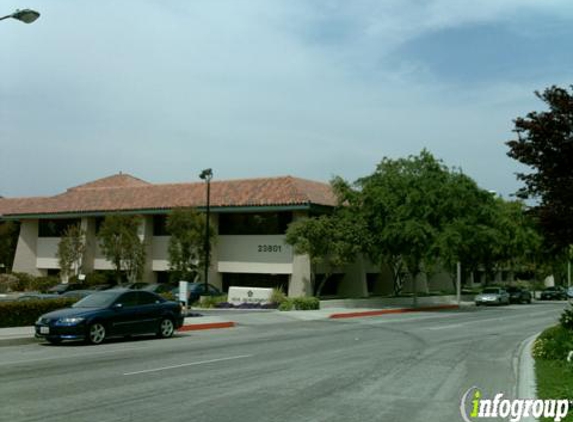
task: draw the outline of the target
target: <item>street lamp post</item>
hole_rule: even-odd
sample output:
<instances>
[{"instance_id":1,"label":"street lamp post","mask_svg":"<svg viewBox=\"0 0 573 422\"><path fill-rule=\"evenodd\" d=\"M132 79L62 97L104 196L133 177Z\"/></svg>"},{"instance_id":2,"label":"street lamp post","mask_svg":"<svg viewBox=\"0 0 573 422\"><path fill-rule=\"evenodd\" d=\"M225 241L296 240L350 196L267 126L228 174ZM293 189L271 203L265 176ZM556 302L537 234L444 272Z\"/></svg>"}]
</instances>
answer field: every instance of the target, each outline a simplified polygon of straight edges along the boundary
<instances>
[{"instance_id":1,"label":"street lamp post","mask_svg":"<svg viewBox=\"0 0 573 422\"><path fill-rule=\"evenodd\" d=\"M204 169L200 174L200 178L206 181L206 222L204 246L205 257L204 280L204 292L206 296L208 292L208 277L209 269L210 247L209 231L210 227L210 182L213 176L212 169Z\"/></svg>"},{"instance_id":2,"label":"street lamp post","mask_svg":"<svg viewBox=\"0 0 573 422\"><path fill-rule=\"evenodd\" d=\"M24 9L22 10L18 10L11 14L1 17L0 16L0 20L12 18L18 20L27 24L31 23L38 19L40 15L40 13L34 10L28 9Z\"/></svg>"}]
</instances>

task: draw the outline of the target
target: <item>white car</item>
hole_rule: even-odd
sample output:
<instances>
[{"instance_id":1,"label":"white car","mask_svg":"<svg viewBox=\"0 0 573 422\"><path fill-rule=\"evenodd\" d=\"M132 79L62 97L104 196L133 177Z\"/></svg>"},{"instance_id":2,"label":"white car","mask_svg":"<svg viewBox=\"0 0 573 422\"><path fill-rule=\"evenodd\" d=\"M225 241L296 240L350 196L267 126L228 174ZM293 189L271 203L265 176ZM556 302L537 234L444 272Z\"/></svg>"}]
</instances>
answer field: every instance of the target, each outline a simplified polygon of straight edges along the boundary
<instances>
[{"instance_id":1,"label":"white car","mask_svg":"<svg viewBox=\"0 0 573 422\"><path fill-rule=\"evenodd\" d=\"M507 306L510 302L510 296L508 292L502 288L494 287L485 288L485 289L474 298L476 306L485 305L501 305L506 304Z\"/></svg>"}]
</instances>

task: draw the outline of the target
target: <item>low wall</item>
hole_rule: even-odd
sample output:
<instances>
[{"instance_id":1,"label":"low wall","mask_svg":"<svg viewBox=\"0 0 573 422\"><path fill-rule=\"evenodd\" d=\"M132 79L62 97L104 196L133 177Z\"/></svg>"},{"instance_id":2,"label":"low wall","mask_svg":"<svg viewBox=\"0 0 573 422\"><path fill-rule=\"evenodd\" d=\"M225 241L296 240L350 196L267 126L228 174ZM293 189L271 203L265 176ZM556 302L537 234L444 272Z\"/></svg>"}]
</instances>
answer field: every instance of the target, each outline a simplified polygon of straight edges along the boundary
<instances>
[{"instance_id":1,"label":"low wall","mask_svg":"<svg viewBox=\"0 0 573 422\"><path fill-rule=\"evenodd\" d=\"M343 308L371 308L398 307L410 307L413 303L413 297L397 297L381 298L377 297L375 298L341 299L323 300L320 301L320 309ZM449 304L457 304L457 299L455 295L449 295L447 296L436 296L418 297L418 306ZM474 295L462 295L461 298L462 302L473 302Z\"/></svg>"}]
</instances>

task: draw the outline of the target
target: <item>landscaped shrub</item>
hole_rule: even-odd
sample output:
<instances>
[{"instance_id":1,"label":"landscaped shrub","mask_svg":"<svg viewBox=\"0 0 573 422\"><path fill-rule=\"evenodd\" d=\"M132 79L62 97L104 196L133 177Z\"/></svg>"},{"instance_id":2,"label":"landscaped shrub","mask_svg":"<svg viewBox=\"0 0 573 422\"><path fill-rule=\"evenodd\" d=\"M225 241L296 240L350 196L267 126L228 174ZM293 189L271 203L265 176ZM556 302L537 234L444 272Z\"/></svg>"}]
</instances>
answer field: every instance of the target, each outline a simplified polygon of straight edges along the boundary
<instances>
[{"instance_id":1,"label":"landscaped shrub","mask_svg":"<svg viewBox=\"0 0 573 422\"><path fill-rule=\"evenodd\" d=\"M272 291L270 300L272 304L273 302L277 307L287 300L287 297L283 291L279 288L274 288Z\"/></svg>"},{"instance_id":2,"label":"landscaped shrub","mask_svg":"<svg viewBox=\"0 0 573 422\"><path fill-rule=\"evenodd\" d=\"M198 304L200 307L205 308L213 308L217 307L218 304L221 303L227 302L227 297L226 295L222 295L220 296L206 296L201 298Z\"/></svg>"},{"instance_id":3,"label":"landscaped shrub","mask_svg":"<svg viewBox=\"0 0 573 422\"><path fill-rule=\"evenodd\" d=\"M535 340L533 347L533 356L536 358L548 360L565 360L567 357L570 351L573 351L573 331L559 325L546 330Z\"/></svg>"},{"instance_id":4,"label":"landscaped shrub","mask_svg":"<svg viewBox=\"0 0 573 422\"><path fill-rule=\"evenodd\" d=\"M12 274L0 274L0 293L6 293L8 292L15 291L15 288L19 282L18 278Z\"/></svg>"},{"instance_id":5,"label":"landscaped shrub","mask_svg":"<svg viewBox=\"0 0 573 422\"><path fill-rule=\"evenodd\" d=\"M109 276L108 272L93 272L86 275L86 279L85 277L84 283L89 290L90 285L91 286L109 284L113 284L109 281L112 280L115 284L115 280Z\"/></svg>"},{"instance_id":6,"label":"landscaped shrub","mask_svg":"<svg viewBox=\"0 0 573 422\"><path fill-rule=\"evenodd\" d=\"M560 318L560 322L561 326L565 328L573 331L573 303L570 308L565 310L562 314Z\"/></svg>"},{"instance_id":7,"label":"landscaped shrub","mask_svg":"<svg viewBox=\"0 0 573 422\"><path fill-rule=\"evenodd\" d=\"M291 299L293 300L295 310L318 310L320 307L320 302L318 298L314 297L299 297Z\"/></svg>"},{"instance_id":8,"label":"landscaped shrub","mask_svg":"<svg viewBox=\"0 0 573 422\"><path fill-rule=\"evenodd\" d=\"M314 297L297 297L295 298L288 298L279 305L278 309L282 311L299 310L318 310L320 307L320 302L318 298Z\"/></svg>"},{"instance_id":9,"label":"landscaped shrub","mask_svg":"<svg viewBox=\"0 0 573 422\"><path fill-rule=\"evenodd\" d=\"M12 275L13 275L18 279L17 283L13 286L13 291L20 291L18 292L28 291L32 290L31 286L35 277L29 274L25 273L13 272Z\"/></svg>"},{"instance_id":10,"label":"landscaped shrub","mask_svg":"<svg viewBox=\"0 0 573 422\"><path fill-rule=\"evenodd\" d=\"M294 309L294 304L292 300L288 298L285 299L287 300L285 300L279 305L278 310L283 311L290 311Z\"/></svg>"},{"instance_id":11,"label":"landscaped shrub","mask_svg":"<svg viewBox=\"0 0 573 422\"><path fill-rule=\"evenodd\" d=\"M42 314L59 309L66 308L70 306L77 301L77 299L67 298L58 298L54 299L31 300L23 301L0 302L0 327L7 327L28 326L33 325Z\"/></svg>"},{"instance_id":12,"label":"landscaped shrub","mask_svg":"<svg viewBox=\"0 0 573 422\"><path fill-rule=\"evenodd\" d=\"M45 292L50 288L60 283L60 279L58 277L50 276L42 276L40 277L32 277L29 281L28 289L26 290Z\"/></svg>"}]
</instances>

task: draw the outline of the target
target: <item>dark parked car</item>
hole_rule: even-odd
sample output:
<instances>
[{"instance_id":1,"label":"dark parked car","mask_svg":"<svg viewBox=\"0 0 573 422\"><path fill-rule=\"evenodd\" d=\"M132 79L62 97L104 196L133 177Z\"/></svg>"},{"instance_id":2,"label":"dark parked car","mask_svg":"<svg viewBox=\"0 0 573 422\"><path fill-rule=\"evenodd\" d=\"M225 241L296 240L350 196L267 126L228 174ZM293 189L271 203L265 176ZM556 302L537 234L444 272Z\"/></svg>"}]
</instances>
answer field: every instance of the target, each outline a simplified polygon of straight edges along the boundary
<instances>
[{"instance_id":1,"label":"dark parked car","mask_svg":"<svg viewBox=\"0 0 573 422\"><path fill-rule=\"evenodd\" d=\"M69 298L82 299L96 292L96 290L72 290L61 294L59 297L64 298Z\"/></svg>"},{"instance_id":2,"label":"dark parked car","mask_svg":"<svg viewBox=\"0 0 573 422\"><path fill-rule=\"evenodd\" d=\"M196 282L194 283L189 283L188 288L187 303L191 304L199 300L200 296L220 296L223 294L219 289L209 283L208 286L207 293L205 293L205 283ZM179 299L179 288L178 286L172 290L172 292L176 299Z\"/></svg>"},{"instance_id":3,"label":"dark parked car","mask_svg":"<svg viewBox=\"0 0 573 422\"><path fill-rule=\"evenodd\" d=\"M560 286L556 286L552 287L549 287L542 291L540 296L541 300L566 300L567 298L567 293L566 289Z\"/></svg>"},{"instance_id":4,"label":"dark parked car","mask_svg":"<svg viewBox=\"0 0 573 422\"><path fill-rule=\"evenodd\" d=\"M527 290L517 287L507 287L506 290L509 294L510 303L526 303L530 304L532 301L532 293Z\"/></svg>"},{"instance_id":5,"label":"dark parked car","mask_svg":"<svg viewBox=\"0 0 573 422\"><path fill-rule=\"evenodd\" d=\"M145 286L141 289L141 290L153 292L158 294L165 293L171 293L177 286L173 284L169 283L152 283Z\"/></svg>"},{"instance_id":6,"label":"dark parked car","mask_svg":"<svg viewBox=\"0 0 573 422\"><path fill-rule=\"evenodd\" d=\"M35 324L36 337L45 339L52 343L56 344L64 340L84 340L93 344L99 344L109 337L126 336L142 334L155 334L159 337L164 338L171 337L175 329L180 328L183 322L180 303L169 301L153 293L139 290L108 290L94 293L79 301L70 308L55 311L42 315Z\"/></svg>"},{"instance_id":7,"label":"dark parked car","mask_svg":"<svg viewBox=\"0 0 573 422\"><path fill-rule=\"evenodd\" d=\"M76 290L80 290L85 288L85 285L77 283L62 283L54 286L48 289L48 293L62 294L68 291Z\"/></svg>"},{"instance_id":8,"label":"dark parked car","mask_svg":"<svg viewBox=\"0 0 573 422\"><path fill-rule=\"evenodd\" d=\"M62 297L59 295L54 293L52 294L43 293L29 292L18 297L17 300L19 301L40 300L52 299L56 299Z\"/></svg>"}]
</instances>

